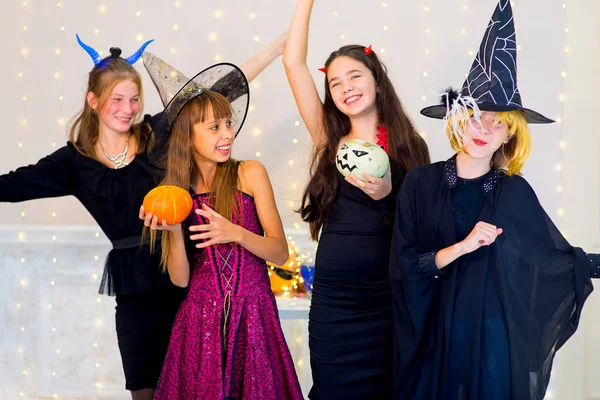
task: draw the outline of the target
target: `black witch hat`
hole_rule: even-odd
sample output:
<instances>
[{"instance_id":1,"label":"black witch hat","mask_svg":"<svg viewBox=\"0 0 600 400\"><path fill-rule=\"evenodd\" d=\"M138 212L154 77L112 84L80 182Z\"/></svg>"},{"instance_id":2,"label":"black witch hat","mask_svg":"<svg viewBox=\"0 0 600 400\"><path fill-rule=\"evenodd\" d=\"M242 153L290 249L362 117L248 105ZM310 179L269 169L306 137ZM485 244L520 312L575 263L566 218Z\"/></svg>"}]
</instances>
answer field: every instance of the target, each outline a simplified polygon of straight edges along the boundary
<instances>
[{"instance_id":1,"label":"black witch hat","mask_svg":"<svg viewBox=\"0 0 600 400\"><path fill-rule=\"evenodd\" d=\"M421 114L431 118L444 119L451 115L458 115L470 108L475 110L500 112L505 111L522 110L527 123L550 123L554 121L533 110L523 107L519 90L517 84L517 50L516 37L512 10L510 0L500 0L496 8L485 33L477 55L463 85L460 96L456 90L448 89L440 97L441 104L428 107L421 110Z\"/></svg>"},{"instance_id":2,"label":"black witch hat","mask_svg":"<svg viewBox=\"0 0 600 400\"><path fill-rule=\"evenodd\" d=\"M248 113L249 105L249 84L242 70L234 64L222 62L211 66L203 70L190 79L173 67L158 57L148 52L144 52L142 57L144 65L158 90L165 109L154 117L150 117L148 121L152 127L153 140L148 142L147 155L150 162L155 166L162 169L166 169L167 155L172 125L185 105L191 100L206 91L216 92L227 98L231 105L233 113L233 127L236 138L239 133Z\"/></svg>"}]
</instances>

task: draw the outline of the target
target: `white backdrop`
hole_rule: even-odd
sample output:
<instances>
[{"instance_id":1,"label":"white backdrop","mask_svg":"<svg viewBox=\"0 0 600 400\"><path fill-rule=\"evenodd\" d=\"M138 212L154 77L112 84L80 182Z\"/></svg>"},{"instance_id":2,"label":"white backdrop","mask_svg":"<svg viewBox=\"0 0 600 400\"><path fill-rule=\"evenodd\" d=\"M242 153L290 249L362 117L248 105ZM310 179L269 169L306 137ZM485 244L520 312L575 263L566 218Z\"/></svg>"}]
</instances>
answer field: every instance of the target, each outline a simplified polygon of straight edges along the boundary
<instances>
[{"instance_id":1,"label":"white backdrop","mask_svg":"<svg viewBox=\"0 0 600 400\"><path fill-rule=\"evenodd\" d=\"M75 33L106 56L110 46L120 46L127 57L149 38L157 39L148 49L189 76L219 59L241 64L286 29L295 4L294 0L172 0L166 1L118 0L12 0L3 2L0 51L4 56L0 68L4 87L0 110L5 127L0 155L0 173L31 163L65 144L67 122L83 105L86 76L92 65L90 57L76 44ZM0 205L0 267L3 272L0 294L0 399L35 398L39 395L75 396L88 390L89 397L108 395L107 386L121 388L122 377L111 324L113 299L95 296L94 274L100 275L107 242L96 230L94 221L72 197ZM516 0L513 5L517 33L520 87L524 104L562 122L550 126L532 126L533 148L525 173L551 217L572 242L590 251L600 251L599 179L597 122L593 119L600 111L599 91L600 35L594 23L600 18L599 0ZM308 63L322 91L323 74L318 71L331 51L348 43L370 44L386 64L406 109L425 138L435 161L451 156L440 122L419 116L419 109L436 101L435 92L449 85L460 87L471 64L488 21L496 4L495 0L316 0L311 27ZM258 158L267 166L287 232L302 252L311 255L315 246L307 240L305 226L294 212L306 180L311 143L295 106L279 59L252 83L252 111L233 149L236 159ZM592 339L600 333L599 298L593 294L584 311L583 327L558 355L551 398L571 399L600 398L600 344ZM137 63L145 84L146 113L161 111L160 101L142 65ZM305 347L304 333L286 333L288 341ZM73 352L53 347L64 338ZM298 360L300 373L306 374L308 359ZM57 324L72 334L66 335L51 330Z\"/></svg>"}]
</instances>

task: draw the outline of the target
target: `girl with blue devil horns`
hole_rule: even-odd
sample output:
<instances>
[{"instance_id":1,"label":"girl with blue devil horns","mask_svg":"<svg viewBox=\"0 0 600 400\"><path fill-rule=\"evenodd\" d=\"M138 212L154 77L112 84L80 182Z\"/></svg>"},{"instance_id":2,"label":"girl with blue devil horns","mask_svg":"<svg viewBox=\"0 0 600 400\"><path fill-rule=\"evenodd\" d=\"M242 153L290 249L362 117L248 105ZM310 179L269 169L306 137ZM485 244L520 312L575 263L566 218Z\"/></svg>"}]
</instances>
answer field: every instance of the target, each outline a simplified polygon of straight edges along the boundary
<instances>
[{"instance_id":1,"label":"girl with blue devil horns","mask_svg":"<svg viewBox=\"0 0 600 400\"><path fill-rule=\"evenodd\" d=\"M102 58L99 53L76 36L78 43L92 58L94 66L90 72L83 109L73 120L66 145L32 165L22 167L0 176L0 202L15 202L72 195L76 197L90 213L112 243L112 249L107 256L99 291L116 297L116 330L127 387L134 400L152 399L164 359L175 315L186 291L172 284L168 275L162 272L160 265L160 251L150 252L148 245L141 237L143 222L138 219L138 210L146 194L160 182L163 172L149 163L145 146L151 139L151 116L140 122L143 105L142 85L140 75L132 66L152 40L148 41L129 57L122 58L120 48L111 48L109 56ZM283 52L286 36L282 35L241 67L248 79L252 79Z\"/></svg>"}]
</instances>

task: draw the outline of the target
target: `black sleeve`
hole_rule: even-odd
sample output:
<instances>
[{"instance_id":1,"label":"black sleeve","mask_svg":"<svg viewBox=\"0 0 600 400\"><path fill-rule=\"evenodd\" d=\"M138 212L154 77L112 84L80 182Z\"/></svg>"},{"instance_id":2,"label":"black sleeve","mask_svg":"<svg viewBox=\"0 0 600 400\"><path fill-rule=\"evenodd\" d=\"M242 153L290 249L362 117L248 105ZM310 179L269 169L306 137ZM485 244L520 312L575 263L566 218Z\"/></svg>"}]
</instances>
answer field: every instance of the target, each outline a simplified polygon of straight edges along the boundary
<instances>
[{"instance_id":1,"label":"black sleeve","mask_svg":"<svg viewBox=\"0 0 600 400\"><path fill-rule=\"evenodd\" d=\"M589 263L591 277L596 279L600 278L600 254L594 254L588 253L587 255L589 260L590 264Z\"/></svg>"},{"instance_id":2,"label":"black sleeve","mask_svg":"<svg viewBox=\"0 0 600 400\"><path fill-rule=\"evenodd\" d=\"M410 171L400 189L396 205L396 214L390 256L389 274L393 297L394 320L395 318L397 352L401 355L401 368L407 367L416 357L419 344L426 335L428 314L434 302L434 293L438 284L438 276L444 275L445 271L439 270L435 264L435 252L421 247L417 232L419 228L418 206L419 200L417 195L419 182L418 176Z\"/></svg>"},{"instance_id":3,"label":"black sleeve","mask_svg":"<svg viewBox=\"0 0 600 400\"><path fill-rule=\"evenodd\" d=\"M577 328L584 302L593 289L590 274L593 266L589 256L580 248L571 246L542 207L534 191L524 178L515 176L510 195L516 217L512 218L513 223L505 226L511 239L505 247L507 252L516 251L520 258L513 271L511 265L506 266L507 271L535 283L530 290L521 290L520 299L526 299L531 306L531 312L537 321L537 326L541 327L542 341L545 350L553 348L559 349L574 332ZM557 333L557 326L564 327Z\"/></svg>"},{"instance_id":4,"label":"black sleeve","mask_svg":"<svg viewBox=\"0 0 600 400\"><path fill-rule=\"evenodd\" d=\"M35 199L64 196L74 194L75 176L76 170L74 161L76 156L76 151L70 144L59 149L55 152L39 160L36 164L22 167L8 173L0 176L0 202L18 202Z\"/></svg>"}]
</instances>

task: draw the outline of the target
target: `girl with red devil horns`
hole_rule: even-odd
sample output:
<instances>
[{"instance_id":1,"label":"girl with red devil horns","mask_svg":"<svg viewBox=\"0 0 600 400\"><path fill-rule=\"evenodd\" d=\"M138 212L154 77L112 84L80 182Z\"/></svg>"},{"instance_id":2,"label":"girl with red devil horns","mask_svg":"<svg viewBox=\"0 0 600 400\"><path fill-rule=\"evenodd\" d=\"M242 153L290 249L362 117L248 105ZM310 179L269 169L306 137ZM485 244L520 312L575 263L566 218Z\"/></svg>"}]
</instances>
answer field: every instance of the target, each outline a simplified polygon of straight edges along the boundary
<instances>
[{"instance_id":1,"label":"girl with red devil horns","mask_svg":"<svg viewBox=\"0 0 600 400\"><path fill-rule=\"evenodd\" d=\"M309 399L389 399L392 395L393 318L391 289L388 280L388 256L390 247L395 199L403 177L411 168L429 163L428 149L404 111L384 66L370 46L347 45L331 53L325 64L325 100L321 101L306 62L307 54L308 29L313 0L298 0L291 24L283 62L298 108L315 145L310 180L303 196L300 214L309 225L313 240L320 239L316 257L315 276L309 322L309 341L313 386L309 394ZM391 167L382 178L366 175L361 180L351 175L344 179L335 167L337 149L351 139L360 139L379 144L388 153Z\"/></svg>"}]
</instances>

